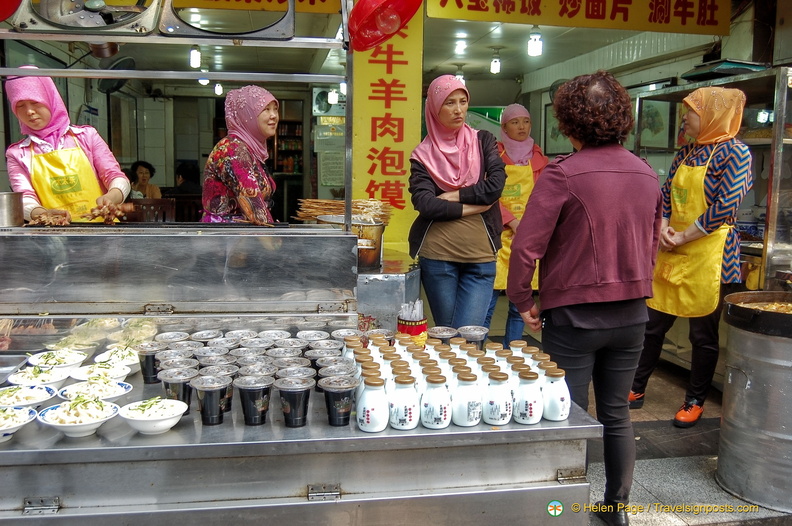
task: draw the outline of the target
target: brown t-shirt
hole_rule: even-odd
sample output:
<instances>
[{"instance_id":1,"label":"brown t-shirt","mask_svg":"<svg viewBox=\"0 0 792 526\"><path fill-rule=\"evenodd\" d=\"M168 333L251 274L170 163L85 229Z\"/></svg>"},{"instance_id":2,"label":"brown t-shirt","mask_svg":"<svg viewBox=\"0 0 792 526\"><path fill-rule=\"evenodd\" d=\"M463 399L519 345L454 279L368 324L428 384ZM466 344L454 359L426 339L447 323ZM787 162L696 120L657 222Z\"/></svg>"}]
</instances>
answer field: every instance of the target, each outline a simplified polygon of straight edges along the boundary
<instances>
[{"instance_id":1,"label":"brown t-shirt","mask_svg":"<svg viewBox=\"0 0 792 526\"><path fill-rule=\"evenodd\" d=\"M486 263L495 261L495 253L490 242L481 214L475 214L450 221L436 221L432 223L420 248L419 255L429 259L462 263Z\"/></svg>"}]
</instances>

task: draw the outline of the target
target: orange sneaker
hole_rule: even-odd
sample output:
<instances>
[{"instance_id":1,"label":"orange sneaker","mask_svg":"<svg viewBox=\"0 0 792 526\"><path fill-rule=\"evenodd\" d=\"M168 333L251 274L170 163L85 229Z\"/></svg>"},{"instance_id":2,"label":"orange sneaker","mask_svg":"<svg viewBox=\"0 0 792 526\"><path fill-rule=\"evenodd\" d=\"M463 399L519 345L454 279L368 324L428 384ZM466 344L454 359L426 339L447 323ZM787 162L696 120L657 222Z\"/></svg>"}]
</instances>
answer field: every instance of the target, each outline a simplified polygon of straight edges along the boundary
<instances>
[{"instance_id":1,"label":"orange sneaker","mask_svg":"<svg viewBox=\"0 0 792 526\"><path fill-rule=\"evenodd\" d=\"M645 393L636 393L631 390L629 394L628 400L630 409L637 409L642 407L644 402Z\"/></svg>"},{"instance_id":2,"label":"orange sneaker","mask_svg":"<svg viewBox=\"0 0 792 526\"><path fill-rule=\"evenodd\" d=\"M697 400L693 399L684 403L676 414L673 423L676 427L685 428L691 427L695 425L701 417L703 413L703 406L699 404Z\"/></svg>"}]
</instances>

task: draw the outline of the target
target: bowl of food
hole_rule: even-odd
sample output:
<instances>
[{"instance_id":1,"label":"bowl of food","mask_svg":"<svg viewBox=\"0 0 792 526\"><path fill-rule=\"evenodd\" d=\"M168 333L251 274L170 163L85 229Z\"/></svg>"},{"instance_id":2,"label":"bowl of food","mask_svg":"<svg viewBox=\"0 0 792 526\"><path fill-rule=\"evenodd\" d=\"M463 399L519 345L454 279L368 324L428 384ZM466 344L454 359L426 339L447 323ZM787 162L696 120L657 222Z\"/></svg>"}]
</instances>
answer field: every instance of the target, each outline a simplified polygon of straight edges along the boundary
<instances>
[{"instance_id":1,"label":"bowl of food","mask_svg":"<svg viewBox=\"0 0 792 526\"><path fill-rule=\"evenodd\" d=\"M57 368L72 369L80 366L84 360L88 357L88 353L83 351L68 349L63 349L59 350L50 350L34 354L28 357L28 363L33 366L40 366L46 368Z\"/></svg>"},{"instance_id":2,"label":"bowl of food","mask_svg":"<svg viewBox=\"0 0 792 526\"><path fill-rule=\"evenodd\" d=\"M132 428L144 435L153 435L165 433L176 425L187 410L189 405L179 400L165 399L158 396L145 400L124 405L120 410L120 416L125 419Z\"/></svg>"},{"instance_id":3,"label":"bowl of food","mask_svg":"<svg viewBox=\"0 0 792 526\"><path fill-rule=\"evenodd\" d=\"M0 407L37 407L54 397L56 393L55 389L47 386L37 385L16 385L0 389Z\"/></svg>"},{"instance_id":4,"label":"bowl of food","mask_svg":"<svg viewBox=\"0 0 792 526\"><path fill-rule=\"evenodd\" d=\"M130 368L130 374L134 374L140 371L140 362L138 354L135 349L128 347L114 347L94 357L94 362L115 365L123 365Z\"/></svg>"},{"instance_id":5,"label":"bowl of food","mask_svg":"<svg viewBox=\"0 0 792 526\"><path fill-rule=\"evenodd\" d=\"M69 437L84 437L94 434L102 424L116 416L119 411L119 406L113 403L78 395L74 400L65 401L60 404L46 408L39 413L37 418L41 423L52 427L62 432Z\"/></svg>"},{"instance_id":6,"label":"bowl of food","mask_svg":"<svg viewBox=\"0 0 792 526\"><path fill-rule=\"evenodd\" d=\"M31 407L0 407L0 443L5 442L11 439L16 431L36 418L37 411Z\"/></svg>"},{"instance_id":7,"label":"bowl of food","mask_svg":"<svg viewBox=\"0 0 792 526\"><path fill-rule=\"evenodd\" d=\"M61 388L72 370L61 368L46 368L38 366L24 368L9 376L7 380L10 383L16 385L34 385L50 387L56 391Z\"/></svg>"},{"instance_id":8,"label":"bowl of food","mask_svg":"<svg viewBox=\"0 0 792 526\"><path fill-rule=\"evenodd\" d=\"M72 378L79 381L86 381L90 378L96 376L102 376L110 379L116 382L123 382L131 371L130 367L120 364L114 364L102 362L76 368L69 371Z\"/></svg>"},{"instance_id":9,"label":"bowl of food","mask_svg":"<svg viewBox=\"0 0 792 526\"><path fill-rule=\"evenodd\" d=\"M124 382L116 382L104 376L99 375L90 377L87 381L80 382L64 387L58 391L58 395L61 399L68 400L74 400L78 396L83 396L87 398L95 398L109 402L114 402L121 397L131 392L134 388L131 384Z\"/></svg>"}]
</instances>

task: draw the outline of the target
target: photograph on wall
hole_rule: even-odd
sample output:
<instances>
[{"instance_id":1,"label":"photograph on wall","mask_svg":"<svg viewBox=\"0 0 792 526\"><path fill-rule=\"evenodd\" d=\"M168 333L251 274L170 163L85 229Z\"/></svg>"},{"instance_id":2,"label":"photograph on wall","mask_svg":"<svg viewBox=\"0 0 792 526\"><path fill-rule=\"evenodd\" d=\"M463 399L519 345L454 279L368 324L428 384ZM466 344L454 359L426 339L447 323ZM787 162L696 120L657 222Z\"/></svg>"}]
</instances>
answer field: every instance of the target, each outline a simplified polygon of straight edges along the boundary
<instances>
[{"instance_id":1,"label":"photograph on wall","mask_svg":"<svg viewBox=\"0 0 792 526\"><path fill-rule=\"evenodd\" d=\"M655 101L643 100L641 106L641 112L638 120L638 124L640 131L640 148L661 149L667 150L671 148L671 136L672 124L670 107L670 103L662 101Z\"/></svg>"},{"instance_id":2,"label":"photograph on wall","mask_svg":"<svg viewBox=\"0 0 792 526\"><path fill-rule=\"evenodd\" d=\"M549 156L554 155L570 153L574 150L567 137L563 135L559 129L557 120L554 114L552 103L545 106L544 147L545 154Z\"/></svg>"}]
</instances>

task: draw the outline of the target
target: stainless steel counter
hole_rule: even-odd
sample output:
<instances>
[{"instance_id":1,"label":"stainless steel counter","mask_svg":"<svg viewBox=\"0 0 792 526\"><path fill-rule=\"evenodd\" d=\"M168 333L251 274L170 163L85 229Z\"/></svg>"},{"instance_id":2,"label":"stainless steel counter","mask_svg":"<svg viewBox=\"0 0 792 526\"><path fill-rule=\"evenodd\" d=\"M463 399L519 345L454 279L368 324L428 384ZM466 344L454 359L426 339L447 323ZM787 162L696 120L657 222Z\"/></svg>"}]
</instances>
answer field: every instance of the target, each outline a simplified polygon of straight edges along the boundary
<instances>
[{"instance_id":1,"label":"stainless steel counter","mask_svg":"<svg viewBox=\"0 0 792 526\"><path fill-rule=\"evenodd\" d=\"M601 436L601 425L575 405L568 421L560 422L543 421L535 426L512 424L496 428L484 424L471 428L450 427L442 431L420 428L410 431L387 430L377 434L361 433L353 422L347 427L329 427L322 393L312 392L309 424L301 428L285 428L279 402L272 400L266 425L245 427L238 400L219 426L202 426L195 399L190 412L169 433L153 436L138 435L119 416L106 423L91 437L71 438L33 421L0 448L0 520L56 521L66 524L105 524L143 520L145 524L171 524L175 518L200 520L204 524L227 524L230 517L241 520L286 520L285 524L444 524L481 524L500 519L535 525L547 517L546 505L558 499L568 508L574 502L589 503L589 485L585 478L586 439ZM139 373L128 378L135 390L116 403L120 405L164 393L160 384L144 385ZM564 524L588 524L588 515L568 512ZM57 496L58 508L44 505L41 516L34 509L36 504L52 504Z\"/></svg>"}]
</instances>

